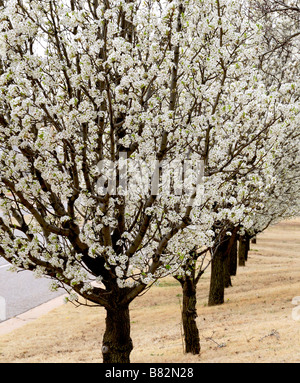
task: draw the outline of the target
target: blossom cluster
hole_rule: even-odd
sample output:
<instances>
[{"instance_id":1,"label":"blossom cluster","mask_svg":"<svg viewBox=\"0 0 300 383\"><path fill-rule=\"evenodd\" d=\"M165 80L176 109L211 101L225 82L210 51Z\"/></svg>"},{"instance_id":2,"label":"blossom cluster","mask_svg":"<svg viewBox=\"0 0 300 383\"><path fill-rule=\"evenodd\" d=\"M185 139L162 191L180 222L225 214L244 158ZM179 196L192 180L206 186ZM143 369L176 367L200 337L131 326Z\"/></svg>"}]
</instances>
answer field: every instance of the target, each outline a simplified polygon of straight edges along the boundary
<instances>
[{"instance_id":1,"label":"blossom cluster","mask_svg":"<svg viewBox=\"0 0 300 383\"><path fill-rule=\"evenodd\" d=\"M299 81L296 76L299 52L295 51L289 60L277 65L283 70L280 84L274 80L275 73L267 73L260 59L266 50L262 25L247 17L250 3L220 0L162 1L133 2L118 0L102 2L96 7L89 1L9 0L0 9L0 205L0 254L16 266L35 270L37 275L45 274L94 301L105 302L103 291L127 288L139 292L138 286L144 287L167 275L183 273L191 251L202 246L212 247L216 239L215 222L221 222L229 227L238 225L249 231L256 226L264 225L264 215L280 216L291 213L290 196L297 198L293 205L293 214L299 213L299 181L290 181L299 169ZM190 203L190 195L163 192L164 184L159 184L157 193L152 193L140 183L132 181L129 194L99 192L99 179L105 187L105 174L99 164L119 161L124 151L128 158L143 165L150 173L153 160L170 164L175 159L180 163L201 161L204 165L204 192L194 205ZM103 289L92 285L94 281L102 281ZM123 181L117 172L116 187ZM179 185L170 182L170 192Z\"/></svg>"}]
</instances>

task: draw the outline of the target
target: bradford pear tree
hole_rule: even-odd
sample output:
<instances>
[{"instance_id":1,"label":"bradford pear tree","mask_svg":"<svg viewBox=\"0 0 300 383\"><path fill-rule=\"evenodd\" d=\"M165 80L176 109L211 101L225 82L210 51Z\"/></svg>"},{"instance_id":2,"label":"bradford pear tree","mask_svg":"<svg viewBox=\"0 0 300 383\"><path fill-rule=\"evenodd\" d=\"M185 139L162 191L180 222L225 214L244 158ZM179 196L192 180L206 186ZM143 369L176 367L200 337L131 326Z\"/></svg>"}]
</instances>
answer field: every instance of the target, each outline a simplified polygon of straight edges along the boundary
<instances>
[{"instance_id":1,"label":"bradford pear tree","mask_svg":"<svg viewBox=\"0 0 300 383\"><path fill-rule=\"evenodd\" d=\"M210 221L213 235L204 239L191 253L191 257L186 264L186 273L178 278L183 288L182 320L185 338L185 348L187 352L199 353L200 349L199 333L195 320L197 316L196 303L196 286L205 269L211 264L211 283L209 297L209 305L224 303L224 288L231 285L230 275L236 275L237 261L237 236L240 235L240 263L245 255L251 233L263 210L267 210L275 196L284 198L287 190L277 187L290 181L281 174L280 158L285 155L287 163L294 164L295 175L299 165L295 161L293 153L299 145L296 116L298 112L298 87L295 81L298 72L292 43L297 34L295 33L284 40L289 48L288 54L282 50L283 40L271 48L266 42L265 20L253 21L251 2L244 6L216 2L211 6L209 14L212 19L218 19L218 25L208 33L204 44L198 46L204 53L204 59L198 63L198 76L203 73L200 83L204 83L208 87L217 87L221 81L222 86L211 109L207 102L207 93L198 96L199 109L207 117L212 116L211 123L207 125L206 135L208 143L205 159L205 197L210 198L210 211L201 213L206 226ZM268 69L268 62L272 52L277 54L275 68ZM217 37L219 48L212 58L209 51L215 43ZM215 150L222 154L222 159L217 162L212 154ZM280 73L279 85L273 81L275 70ZM273 100L270 104L261 99L262 94L268 95ZM230 122L234 126L230 132L225 130ZM226 44L228 57L220 49ZM204 264L205 254L211 255L209 261ZM212 68L206 63L214 59L215 64ZM213 178L216 174L222 177L217 181ZM276 217L280 217L282 210L278 209ZM283 27L286 23L285 19L280 21ZM267 119L268 114L273 116L273 120ZM249 130L247 123L253 124ZM217 190L213 195L210 190ZM243 126L244 131L237 128Z\"/></svg>"},{"instance_id":2,"label":"bradford pear tree","mask_svg":"<svg viewBox=\"0 0 300 383\"><path fill-rule=\"evenodd\" d=\"M245 205L233 202L249 189L238 180L232 181L235 175L258 163L272 164L271 148L280 133L271 135L271 127L276 127L284 111L260 79L256 66L247 64L257 57L257 48L260 38L258 25L249 29L245 18L233 16L240 8L233 2L228 7L224 1L183 1L73 0L1 0L0 57L0 143L1 151L0 187L1 207L0 230L0 255L13 265L53 279L53 287L62 286L70 292L69 300L77 300L78 295L106 309L107 316L102 351L104 362L129 362L133 346L130 334L130 303L160 278L170 274L184 275L184 266L196 247L211 240L213 222L238 222L245 214ZM200 162L206 166L207 178L204 201L197 191ZM167 186L158 180L163 167L168 168ZM227 197L234 186L238 195L228 202ZM182 174L189 187L182 185Z\"/></svg>"},{"instance_id":3,"label":"bradford pear tree","mask_svg":"<svg viewBox=\"0 0 300 383\"><path fill-rule=\"evenodd\" d=\"M208 102L214 107L222 83L212 88L193 80L199 65L193 66L193 58L202 57L202 51L194 48L204 41L210 28L219 21L199 18L203 3L177 1L155 2L56 0L1 0L0 67L0 134L1 156L0 190L1 204L0 233L0 255L13 265L53 279L53 288L62 286L70 292L69 300L76 300L78 295L97 305L105 307L107 314L102 350L104 362L128 362L133 345L130 334L129 304L156 280L171 273L180 273L180 267L203 236L203 231L197 228L202 219L196 192L162 193L164 188L156 182L162 162L169 164L169 173L174 174L185 160L192 164L206 160L209 136L215 129L210 123L212 118L201 114L197 102L200 93L207 92ZM152 183L137 180L135 168L124 172L129 162L147 170ZM227 55L226 46L219 47L220 37L210 49L211 58L219 48ZM172 188L178 190L182 187L180 176L173 177ZM215 150L215 162L221 155ZM209 66L216 65L213 59Z\"/></svg>"},{"instance_id":4,"label":"bradford pear tree","mask_svg":"<svg viewBox=\"0 0 300 383\"><path fill-rule=\"evenodd\" d=\"M254 163L248 174L253 181L254 186L250 187L245 195L247 199L243 202L248 208L248 218L254 222L255 218L254 212L260 209L272 199L274 188L283 199L286 191L282 188L281 193L279 185L289 183L288 177L284 178L284 174L282 170L282 157L285 157L286 166L294 166L295 177L300 166L295 158L295 153L299 147L299 125L296 120L299 113L299 16L295 1L285 2L287 6L280 8L269 3L284 3L277 1L251 1L246 4L244 9L249 22L259 26L261 38L256 48L258 59L251 63L257 67L259 74L259 82L263 84L269 95L274 98L274 110L279 118L270 130L270 136L276 137L276 144L272 140L255 149L268 153L270 149L273 157L272 164L268 165L262 160L258 166ZM240 254L246 254L249 247L250 230L245 229L241 220L240 225L244 233L240 232L240 250ZM273 187L268 187L270 178L273 178ZM235 196L233 194L226 197L229 198ZM252 159L256 157L256 151ZM243 180L248 182L247 177ZM250 158L252 154L248 153Z\"/></svg>"},{"instance_id":5,"label":"bradford pear tree","mask_svg":"<svg viewBox=\"0 0 300 383\"><path fill-rule=\"evenodd\" d=\"M153 2L146 3L123 1L17 1L2 1L1 14L1 209L1 256L14 265L53 278L57 286L70 287L70 300L77 299L77 294L94 303L105 307L107 314L102 350L104 362L129 362L133 346L130 334L129 303L157 279L178 269L182 261L188 253L187 242L195 246L198 237L190 234L189 225L198 223L199 213L190 202L191 196L185 195L175 198L153 192L128 176L132 180L130 188L120 187L125 181L120 172L128 159L148 167L164 160L184 160L189 150L191 161L196 159L190 143L202 134L193 127L197 125L197 116L192 107L192 97L188 91L179 92L181 81L188 81L184 68L186 54L183 47L187 37L195 28L193 17L189 17L192 26L183 25L184 5L181 1L168 2L162 10ZM118 163L115 189L101 181L106 176L110 185L110 164ZM188 4L187 14L192 15Z\"/></svg>"},{"instance_id":6,"label":"bradford pear tree","mask_svg":"<svg viewBox=\"0 0 300 383\"><path fill-rule=\"evenodd\" d=\"M299 112L299 57L300 35L299 25L300 19L299 0L263 0L261 1L252 1L250 16L253 21L260 22L263 31L262 48L259 59L265 82L271 89L275 87L279 89L290 88L285 101L288 109L289 104ZM294 129L289 130L287 135L281 142L281 154L277 154L276 165L277 184L265 196L266 205L258 211L257 210L254 219L255 224L245 233L244 240L247 244L244 249L249 248L249 237L255 237L255 234L261 232L271 224L281 219L297 214L299 202L299 197L297 193L297 185L299 173L299 132L299 124L296 124ZM285 124L289 124L291 115L287 114ZM241 260L243 264L244 255L241 253Z\"/></svg>"},{"instance_id":7,"label":"bradford pear tree","mask_svg":"<svg viewBox=\"0 0 300 383\"><path fill-rule=\"evenodd\" d=\"M248 235L251 237L260 233L270 226L284 219L300 216L300 198L299 194L300 186L300 178L299 174L300 166L300 153L299 149L300 145L300 132L298 131L291 132L289 139L289 149L285 143L281 144L282 150L282 156L278 159L276 168L277 170L277 181L270 190L266 194L265 203L259 207L253 216L253 225L248 231Z\"/></svg>"}]
</instances>

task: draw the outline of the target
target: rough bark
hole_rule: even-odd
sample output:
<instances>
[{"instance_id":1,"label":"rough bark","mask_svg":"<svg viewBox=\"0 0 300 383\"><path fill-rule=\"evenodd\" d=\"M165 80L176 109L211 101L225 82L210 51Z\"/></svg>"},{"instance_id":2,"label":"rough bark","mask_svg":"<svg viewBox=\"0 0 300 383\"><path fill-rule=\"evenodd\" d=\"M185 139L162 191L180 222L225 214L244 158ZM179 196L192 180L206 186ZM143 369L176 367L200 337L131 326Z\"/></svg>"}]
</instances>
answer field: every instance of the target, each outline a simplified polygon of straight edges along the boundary
<instances>
[{"instance_id":1,"label":"rough bark","mask_svg":"<svg viewBox=\"0 0 300 383\"><path fill-rule=\"evenodd\" d=\"M232 246L230 250L229 257L229 272L231 276L235 276L237 271L237 236L235 233L235 237L233 241Z\"/></svg>"},{"instance_id":2,"label":"rough bark","mask_svg":"<svg viewBox=\"0 0 300 383\"><path fill-rule=\"evenodd\" d=\"M250 248L250 238L246 233L245 238L246 245L245 254L245 261L249 260L248 259L248 255Z\"/></svg>"},{"instance_id":3,"label":"rough bark","mask_svg":"<svg viewBox=\"0 0 300 383\"><path fill-rule=\"evenodd\" d=\"M125 305L111 309L106 308L106 327L103 339L102 353L103 357L103 363L130 363L130 354L133 348L132 341L130 335L130 323L129 306Z\"/></svg>"},{"instance_id":4,"label":"rough bark","mask_svg":"<svg viewBox=\"0 0 300 383\"><path fill-rule=\"evenodd\" d=\"M185 344L185 353L200 354L200 340L199 333L196 322L197 315L196 304L197 303L196 296L196 286L194 283L194 278L189 276L185 276L183 281L181 281L183 292L182 318L184 334Z\"/></svg>"},{"instance_id":5,"label":"rough bark","mask_svg":"<svg viewBox=\"0 0 300 383\"><path fill-rule=\"evenodd\" d=\"M237 235L238 227L236 227L231 231L232 235L228 238L227 236L226 244L227 242L227 247L224 264L224 284L225 288L231 286L232 286L231 277L236 275L237 267Z\"/></svg>"},{"instance_id":6,"label":"rough bark","mask_svg":"<svg viewBox=\"0 0 300 383\"><path fill-rule=\"evenodd\" d=\"M230 270L230 249L228 249L228 252L225 257L223 265L224 271L224 287L227 288L231 286L232 286Z\"/></svg>"},{"instance_id":7,"label":"rough bark","mask_svg":"<svg viewBox=\"0 0 300 383\"><path fill-rule=\"evenodd\" d=\"M239 259L239 266L245 266L246 258L247 246L247 242L245 236L241 236L239 239L238 257Z\"/></svg>"},{"instance_id":8,"label":"rough bark","mask_svg":"<svg viewBox=\"0 0 300 383\"><path fill-rule=\"evenodd\" d=\"M211 272L210 287L208 303L209 306L216 305L224 303L224 285L225 287L224 278L224 265L228 243L229 237L224 237L220 242L218 246L213 250L213 257L211 263Z\"/></svg>"}]
</instances>

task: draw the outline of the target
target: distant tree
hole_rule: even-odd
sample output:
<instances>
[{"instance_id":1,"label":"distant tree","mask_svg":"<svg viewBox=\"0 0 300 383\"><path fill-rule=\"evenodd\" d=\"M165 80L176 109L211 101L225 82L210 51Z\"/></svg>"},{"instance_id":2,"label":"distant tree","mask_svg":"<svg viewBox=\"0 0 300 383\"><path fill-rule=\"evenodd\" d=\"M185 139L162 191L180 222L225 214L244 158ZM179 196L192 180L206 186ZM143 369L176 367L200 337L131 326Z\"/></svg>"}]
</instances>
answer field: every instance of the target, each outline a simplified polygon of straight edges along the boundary
<instances>
[{"instance_id":1,"label":"distant tree","mask_svg":"<svg viewBox=\"0 0 300 383\"><path fill-rule=\"evenodd\" d=\"M275 199L279 201L290 198L288 191L291 185L284 187L292 175L282 174L280 160L285 155L285 163L293 167L294 177L298 177L299 165L293 153L299 153L299 125L295 120L295 114L299 113L298 68L299 52L296 47L298 33L293 20L291 29L287 25L291 22L286 19L286 14L279 20L265 12L261 13L261 9L252 0L241 5L224 4L218 1L210 8L210 16L220 19L218 27L210 32L212 36L232 37L231 45L237 47L231 54L231 61L223 61L215 55L216 63L212 70L216 75L211 74L211 85L216 84L223 79L222 89L215 104L215 111L218 116L217 123L224 126L228 120L234 121L239 110L233 107L229 114L218 110L225 111L230 97L226 91L226 86L239 87L240 81L249 81L248 71L242 72L236 71L234 76L227 76L231 68L239 62L243 61L243 68L256 67L255 81L257 86L267 87L269 93L278 103L273 105L273 111L278 118L270 128L268 137L266 124L266 135L262 138L258 136L255 150L250 149L251 137L239 136L243 141L247 161L242 161L235 167L227 168L226 188L220 189L215 193L210 216L214 220L211 228L215 233L212 247L204 240L193 253L193 257L188 262L186 266L187 273L180 280L183 290L183 309L182 318L187 352L198 353L200 349L199 333L196 324L196 286L203 272L203 254L211 254L208 262L211 266L211 281L208 305L222 304L224 300L224 288L231 285L231 276L236 274L237 258L239 254L239 265L245 265L250 247L250 240L256 233L254 229L260 220L263 228L261 217L262 210L268 216L267 209L274 215ZM210 168L212 162L215 171L221 174L224 168L216 166L208 154L205 171L205 191L209 188L210 177L214 174ZM257 115L253 114L248 115L249 120L255 125L259 119L263 119L271 111L258 102L261 109ZM278 207L276 217L281 219L299 209L284 203L285 214L282 206ZM214 149L219 142L215 134L209 144L209 154ZM285 35L277 30L273 33L272 26L274 22L285 31ZM256 43L251 39L258 34L255 26L259 28L261 39ZM204 60L199 67L199 72L206 72ZM253 91L252 96L256 97L255 86L250 86L250 81L247 86ZM265 160L270 152L274 158L271 163ZM224 158L234 157L229 146L229 153L224 154ZM214 45L207 35L206 46ZM274 144L274 138L279 130L278 142ZM205 105L204 97L199 99L200 105ZM275 185L267 187L272 177ZM253 59L252 51L256 52L258 60ZM233 104L241 102L240 98L235 98ZM298 181L296 180L293 191L297 190ZM223 68L226 67L226 74L222 78ZM270 59L277 62L270 67ZM272 33L278 35L272 41ZM227 50L231 46L227 38ZM238 253L237 245L238 239L240 244ZM298 205L299 198L294 195ZM237 132L233 130L231 138ZM206 261L205 270L209 266ZM247 95L246 88L242 88ZM247 102L245 98L245 111ZM248 60L244 57L248 54Z\"/></svg>"}]
</instances>

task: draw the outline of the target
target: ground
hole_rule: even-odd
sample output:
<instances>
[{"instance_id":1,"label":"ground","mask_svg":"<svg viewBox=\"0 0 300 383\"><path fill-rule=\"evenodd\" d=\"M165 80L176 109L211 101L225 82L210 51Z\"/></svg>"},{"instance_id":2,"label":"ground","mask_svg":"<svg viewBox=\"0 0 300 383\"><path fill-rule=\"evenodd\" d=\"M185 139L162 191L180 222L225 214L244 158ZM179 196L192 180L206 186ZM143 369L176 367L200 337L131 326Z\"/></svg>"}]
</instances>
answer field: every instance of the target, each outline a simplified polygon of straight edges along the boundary
<instances>
[{"instance_id":1,"label":"ground","mask_svg":"<svg viewBox=\"0 0 300 383\"><path fill-rule=\"evenodd\" d=\"M145 294L134 301L131 306L131 326L134 349L131 355L131 362L153 363L158 362L210 363L235 362L300 362L300 320L296 321L292 318L293 298L300 295L300 218L278 223L258 236L256 244L252 244L248 260L245 267L239 267L236 277L232 277L232 286L225 290L225 303L219 306L207 307L210 273L205 273L199 283L197 291L198 303L198 315L197 322L201 339L201 354L196 356L184 354L180 313L181 307L181 288L178 282L171 278L164 279L159 286L154 286ZM101 353L101 345L104 328L105 312L103 308L82 306L78 308L69 303L56 308L45 315L7 334L0 336L0 363L9 362L56 362L102 362Z\"/></svg>"}]
</instances>

